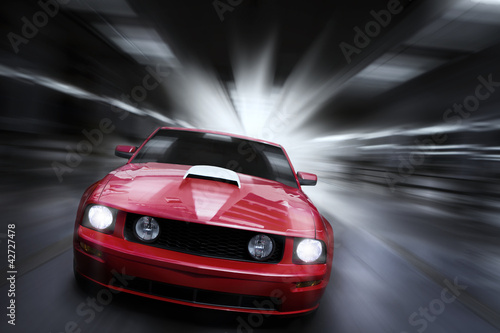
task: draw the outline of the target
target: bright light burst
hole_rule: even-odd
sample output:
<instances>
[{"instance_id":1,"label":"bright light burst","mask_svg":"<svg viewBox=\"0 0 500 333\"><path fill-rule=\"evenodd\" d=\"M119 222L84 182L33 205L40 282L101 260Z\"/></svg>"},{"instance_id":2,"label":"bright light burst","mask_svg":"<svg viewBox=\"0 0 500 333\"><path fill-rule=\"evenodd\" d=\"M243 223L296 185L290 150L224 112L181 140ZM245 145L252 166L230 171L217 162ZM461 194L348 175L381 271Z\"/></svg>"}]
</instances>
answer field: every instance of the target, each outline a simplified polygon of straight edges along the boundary
<instances>
[{"instance_id":1,"label":"bright light burst","mask_svg":"<svg viewBox=\"0 0 500 333\"><path fill-rule=\"evenodd\" d=\"M231 60L234 82L222 82L213 71L192 63L184 63L181 71L170 77L166 87L175 104L174 119L187 121L198 128L216 130L259 138L279 143L285 146L295 164L301 164L294 155L305 161L311 161L312 156L317 156L318 152L304 146L304 141L315 139L316 134L292 130L299 128L301 124L319 110L321 106L335 94L336 90L325 88L325 82L316 82L311 74L311 67L316 66L316 58L322 45L321 39L313 45L282 85L278 85L274 82L276 54L277 34L272 32L260 47L248 47L235 40L231 54Z\"/></svg>"}]
</instances>

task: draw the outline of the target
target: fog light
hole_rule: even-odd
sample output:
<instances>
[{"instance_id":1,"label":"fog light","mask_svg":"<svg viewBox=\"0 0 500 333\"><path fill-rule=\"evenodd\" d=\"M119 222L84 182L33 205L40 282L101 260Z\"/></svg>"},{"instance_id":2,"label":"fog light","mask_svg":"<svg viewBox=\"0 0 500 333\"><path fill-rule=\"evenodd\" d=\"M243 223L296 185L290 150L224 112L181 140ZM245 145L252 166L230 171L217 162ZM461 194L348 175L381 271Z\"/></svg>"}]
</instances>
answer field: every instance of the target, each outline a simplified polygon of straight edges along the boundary
<instances>
[{"instance_id":1,"label":"fog light","mask_svg":"<svg viewBox=\"0 0 500 333\"><path fill-rule=\"evenodd\" d=\"M269 236L262 234L258 234L251 238L248 244L248 252L254 259L259 260L263 260L267 259L272 255L274 246L273 240Z\"/></svg>"},{"instance_id":2,"label":"fog light","mask_svg":"<svg viewBox=\"0 0 500 333\"><path fill-rule=\"evenodd\" d=\"M158 236L160 232L160 228L158 222L153 218L148 216L144 216L140 218L135 222L134 233L138 239L144 242L151 242L155 241Z\"/></svg>"},{"instance_id":3,"label":"fog light","mask_svg":"<svg viewBox=\"0 0 500 333\"><path fill-rule=\"evenodd\" d=\"M88 253L98 257L102 257L102 252L82 242L80 242L80 245L83 250Z\"/></svg>"},{"instance_id":4,"label":"fog light","mask_svg":"<svg viewBox=\"0 0 500 333\"><path fill-rule=\"evenodd\" d=\"M322 280L313 280L315 281L310 281L300 282L296 283L296 288L300 288L309 287L315 286L320 284Z\"/></svg>"}]
</instances>

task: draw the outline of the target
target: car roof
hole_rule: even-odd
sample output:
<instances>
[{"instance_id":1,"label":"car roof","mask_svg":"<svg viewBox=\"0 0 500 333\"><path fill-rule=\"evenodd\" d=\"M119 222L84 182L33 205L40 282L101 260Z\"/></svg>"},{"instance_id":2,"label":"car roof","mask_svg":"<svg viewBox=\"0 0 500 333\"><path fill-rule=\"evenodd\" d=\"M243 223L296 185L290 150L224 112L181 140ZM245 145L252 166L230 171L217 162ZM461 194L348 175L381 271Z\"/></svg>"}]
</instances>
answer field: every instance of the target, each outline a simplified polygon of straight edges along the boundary
<instances>
[{"instance_id":1,"label":"car roof","mask_svg":"<svg viewBox=\"0 0 500 333\"><path fill-rule=\"evenodd\" d=\"M213 134L227 136L246 140L253 141L270 145L282 148L282 146L276 143L268 141L250 137L218 131L189 128L167 127L160 127L159 129L183 131L184 131Z\"/></svg>"}]
</instances>

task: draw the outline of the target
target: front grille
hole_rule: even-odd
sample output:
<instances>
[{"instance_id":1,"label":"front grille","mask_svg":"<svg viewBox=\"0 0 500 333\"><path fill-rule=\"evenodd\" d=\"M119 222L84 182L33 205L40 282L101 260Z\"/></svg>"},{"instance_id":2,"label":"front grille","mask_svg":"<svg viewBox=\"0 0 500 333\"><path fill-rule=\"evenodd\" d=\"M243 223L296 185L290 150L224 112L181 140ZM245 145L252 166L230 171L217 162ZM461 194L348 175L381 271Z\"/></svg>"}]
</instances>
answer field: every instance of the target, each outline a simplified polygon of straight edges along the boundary
<instances>
[{"instance_id":1,"label":"front grille","mask_svg":"<svg viewBox=\"0 0 500 333\"><path fill-rule=\"evenodd\" d=\"M187 222L165 219L155 218L160 226L160 234L155 242L151 243L144 243L137 239L133 231L133 223L142 216L128 213L124 233L126 239L130 241L174 251L202 256L244 261L260 262L250 256L247 249L249 240L258 233L256 232ZM275 247L272 255L263 263L276 263L280 262L283 256L284 243L285 239L284 236L266 234L274 240Z\"/></svg>"}]
</instances>

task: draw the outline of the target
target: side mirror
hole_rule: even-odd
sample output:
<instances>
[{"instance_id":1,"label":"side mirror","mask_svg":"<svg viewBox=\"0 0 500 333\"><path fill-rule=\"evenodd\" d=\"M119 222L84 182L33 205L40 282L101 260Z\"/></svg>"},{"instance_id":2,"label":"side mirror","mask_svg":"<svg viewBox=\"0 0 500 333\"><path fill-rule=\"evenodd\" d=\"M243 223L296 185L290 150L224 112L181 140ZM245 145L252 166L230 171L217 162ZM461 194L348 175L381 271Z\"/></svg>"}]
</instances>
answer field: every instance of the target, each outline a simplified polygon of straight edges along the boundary
<instances>
[{"instance_id":1,"label":"side mirror","mask_svg":"<svg viewBox=\"0 0 500 333\"><path fill-rule=\"evenodd\" d=\"M115 149L115 155L119 157L130 159L136 151L137 149L138 148L134 146L122 145L117 145Z\"/></svg>"},{"instance_id":2,"label":"side mirror","mask_svg":"<svg viewBox=\"0 0 500 333\"><path fill-rule=\"evenodd\" d=\"M299 181L300 185L309 186L313 186L317 184L317 175L311 173L301 172L297 172L297 174Z\"/></svg>"}]
</instances>

